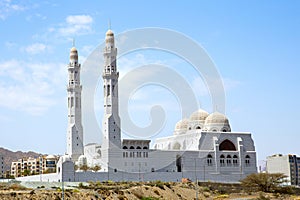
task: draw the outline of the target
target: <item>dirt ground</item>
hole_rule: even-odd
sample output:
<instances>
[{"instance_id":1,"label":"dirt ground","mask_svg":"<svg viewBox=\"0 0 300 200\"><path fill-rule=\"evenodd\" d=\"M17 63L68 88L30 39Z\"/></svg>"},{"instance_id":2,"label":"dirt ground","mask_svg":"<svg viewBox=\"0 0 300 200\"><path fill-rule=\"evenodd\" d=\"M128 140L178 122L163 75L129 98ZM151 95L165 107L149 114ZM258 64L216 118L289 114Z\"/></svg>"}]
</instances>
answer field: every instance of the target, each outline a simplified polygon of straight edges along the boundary
<instances>
[{"instance_id":1,"label":"dirt ground","mask_svg":"<svg viewBox=\"0 0 300 200\"><path fill-rule=\"evenodd\" d=\"M147 184L119 184L109 185L102 183L89 188L75 188L64 191L64 199L69 200L87 199L90 200L102 199L115 200L136 200L134 199L153 200L161 199L168 200L192 200L197 198L202 199L214 200L215 199L233 199L237 200L256 199L273 199L296 200L300 200L300 195L277 194L256 192L255 193L239 191L241 189L237 186L222 186L217 189L211 186L210 187L204 186L197 186L191 183ZM36 200L57 200L62 199L63 193L60 188L24 188L15 184L12 188L12 186L3 187L0 191L0 200L21 200L25 199Z\"/></svg>"}]
</instances>

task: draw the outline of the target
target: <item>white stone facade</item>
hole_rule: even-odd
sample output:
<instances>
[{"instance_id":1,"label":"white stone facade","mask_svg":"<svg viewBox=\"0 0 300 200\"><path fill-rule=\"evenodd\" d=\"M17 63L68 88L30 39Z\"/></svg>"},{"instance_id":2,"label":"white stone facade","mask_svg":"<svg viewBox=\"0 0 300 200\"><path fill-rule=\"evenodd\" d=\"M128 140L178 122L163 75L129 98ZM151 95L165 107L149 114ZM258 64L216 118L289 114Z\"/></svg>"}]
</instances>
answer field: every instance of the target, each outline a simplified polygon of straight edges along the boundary
<instances>
[{"instance_id":1,"label":"white stone facade","mask_svg":"<svg viewBox=\"0 0 300 200\"><path fill-rule=\"evenodd\" d=\"M300 177L299 173L300 167L300 158L295 155L290 155L274 154L276 155L269 156L267 157L266 166L266 171L269 173L282 173L287 176L287 184L290 185L300 185Z\"/></svg>"}]
</instances>

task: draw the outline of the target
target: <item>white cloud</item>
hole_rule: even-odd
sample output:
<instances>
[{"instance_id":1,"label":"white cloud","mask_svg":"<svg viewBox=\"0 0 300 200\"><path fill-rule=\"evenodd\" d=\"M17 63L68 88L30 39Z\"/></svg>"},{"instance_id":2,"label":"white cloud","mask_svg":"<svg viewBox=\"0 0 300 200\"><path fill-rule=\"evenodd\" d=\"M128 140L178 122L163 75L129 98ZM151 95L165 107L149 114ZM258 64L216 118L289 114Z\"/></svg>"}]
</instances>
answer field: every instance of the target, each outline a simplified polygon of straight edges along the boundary
<instances>
[{"instance_id":1,"label":"white cloud","mask_svg":"<svg viewBox=\"0 0 300 200\"><path fill-rule=\"evenodd\" d=\"M26 8L26 7L20 4L13 3L11 0L4 0L0 1L0 19L4 20L5 19L10 15L15 12L19 12L25 10Z\"/></svg>"},{"instance_id":2,"label":"white cloud","mask_svg":"<svg viewBox=\"0 0 300 200\"><path fill-rule=\"evenodd\" d=\"M89 24L93 22L93 18L91 16L87 15L70 15L72 16L68 16L66 19L66 22L69 24Z\"/></svg>"},{"instance_id":3,"label":"white cloud","mask_svg":"<svg viewBox=\"0 0 300 200\"><path fill-rule=\"evenodd\" d=\"M94 19L90 16L88 15L71 15L67 17L65 21L67 21L59 28L58 29L58 33L63 36L88 34L92 32L92 27L91 27L93 20Z\"/></svg>"},{"instance_id":4,"label":"white cloud","mask_svg":"<svg viewBox=\"0 0 300 200\"><path fill-rule=\"evenodd\" d=\"M47 48L47 46L45 44L41 43L36 43L32 44L24 48L25 51L30 54L37 54L45 52L45 51Z\"/></svg>"},{"instance_id":5,"label":"white cloud","mask_svg":"<svg viewBox=\"0 0 300 200\"><path fill-rule=\"evenodd\" d=\"M9 49L15 48L17 45L17 44L13 42L7 41L6 43L5 41L5 46Z\"/></svg>"},{"instance_id":6,"label":"white cloud","mask_svg":"<svg viewBox=\"0 0 300 200\"><path fill-rule=\"evenodd\" d=\"M58 100L57 95L58 92L65 87L66 75L65 65L60 63L51 63L47 64L41 63L31 63L23 61L10 60L0 63L0 93L6 95L0 95L0 106L10 109L28 113L32 115L42 115L52 106L56 104Z\"/></svg>"}]
</instances>

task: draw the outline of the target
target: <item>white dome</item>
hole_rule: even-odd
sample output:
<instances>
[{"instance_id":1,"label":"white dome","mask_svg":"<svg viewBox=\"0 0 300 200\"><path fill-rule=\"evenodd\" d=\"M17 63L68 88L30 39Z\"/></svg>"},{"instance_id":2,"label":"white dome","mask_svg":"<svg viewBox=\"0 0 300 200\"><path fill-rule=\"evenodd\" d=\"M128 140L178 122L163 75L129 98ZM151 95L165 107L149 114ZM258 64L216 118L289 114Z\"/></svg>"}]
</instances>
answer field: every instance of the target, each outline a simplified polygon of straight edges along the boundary
<instances>
[{"instance_id":1,"label":"white dome","mask_svg":"<svg viewBox=\"0 0 300 200\"><path fill-rule=\"evenodd\" d=\"M77 51L76 47L72 47L70 51L71 52L77 53Z\"/></svg>"},{"instance_id":2,"label":"white dome","mask_svg":"<svg viewBox=\"0 0 300 200\"><path fill-rule=\"evenodd\" d=\"M194 112L194 113L191 114L190 119L192 121L205 120L209 115L209 113L201 109L198 109L200 110Z\"/></svg>"},{"instance_id":3,"label":"white dome","mask_svg":"<svg viewBox=\"0 0 300 200\"><path fill-rule=\"evenodd\" d=\"M188 125L189 121L188 119L184 119L180 120L180 121L176 123L175 130L176 131L180 131L187 130Z\"/></svg>"},{"instance_id":4,"label":"white dome","mask_svg":"<svg viewBox=\"0 0 300 200\"><path fill-rule=\"evenodd\" d=\"M106 33L106 36L113 36L114 34L110 28Z\"/></svg>"},{"instance_id":5,"label":"white dome","mask_svg":"<svg viewBox=\"0 0 300 200\"><path fill-rule=\"evenodd\" d=\"M215 112L211 114L206 118L205 123L204 129L208 131L226 132L230 132L231 130L228 118L223 114L218 112Z\"/></svg>"},{"instance_id":6,"label":"white dome","mask_svg":"<svg viewBox=\"0 0 300 200\"><path fill-rule=\"evenodd\" d=\"M224 123L228 124L229 122L227 118L224 114L217 112L215 112L211 114L206 118L206 122L207 124L214 123Z\"/></svg>"}]
</instances>

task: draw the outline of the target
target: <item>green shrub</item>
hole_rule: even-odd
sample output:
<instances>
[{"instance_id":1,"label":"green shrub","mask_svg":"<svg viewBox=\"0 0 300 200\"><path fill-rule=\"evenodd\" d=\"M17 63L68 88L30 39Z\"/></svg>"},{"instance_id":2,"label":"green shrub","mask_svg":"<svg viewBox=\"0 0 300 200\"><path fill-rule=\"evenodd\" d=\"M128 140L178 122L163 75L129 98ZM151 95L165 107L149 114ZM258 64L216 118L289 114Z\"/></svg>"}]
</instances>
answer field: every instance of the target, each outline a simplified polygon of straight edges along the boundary
<instances>
[{"instance_id":1,"label":"green shrub","mask_svg":"<svg viewBox=\"0 0 300 200\"><path fill-rule=\"evenodd\" d=\"M141 200L159 200L159 198L151 197L142 197Z\"/></svg>"},{"instance_id":2,"label":"green shrub","mask_svg":"<svg viewBox=\"0 0 300 200\"><path fill-rule=\"evenodd\" d=\"M248 175L245 179L241 180L242 186L246 189L256 190L266 192L273 192L281 186L279 185L281 185L286 182L286 177L284 174L280 173L255 173L257 174L252 174Z\"/></svg>"}]
</instances>

